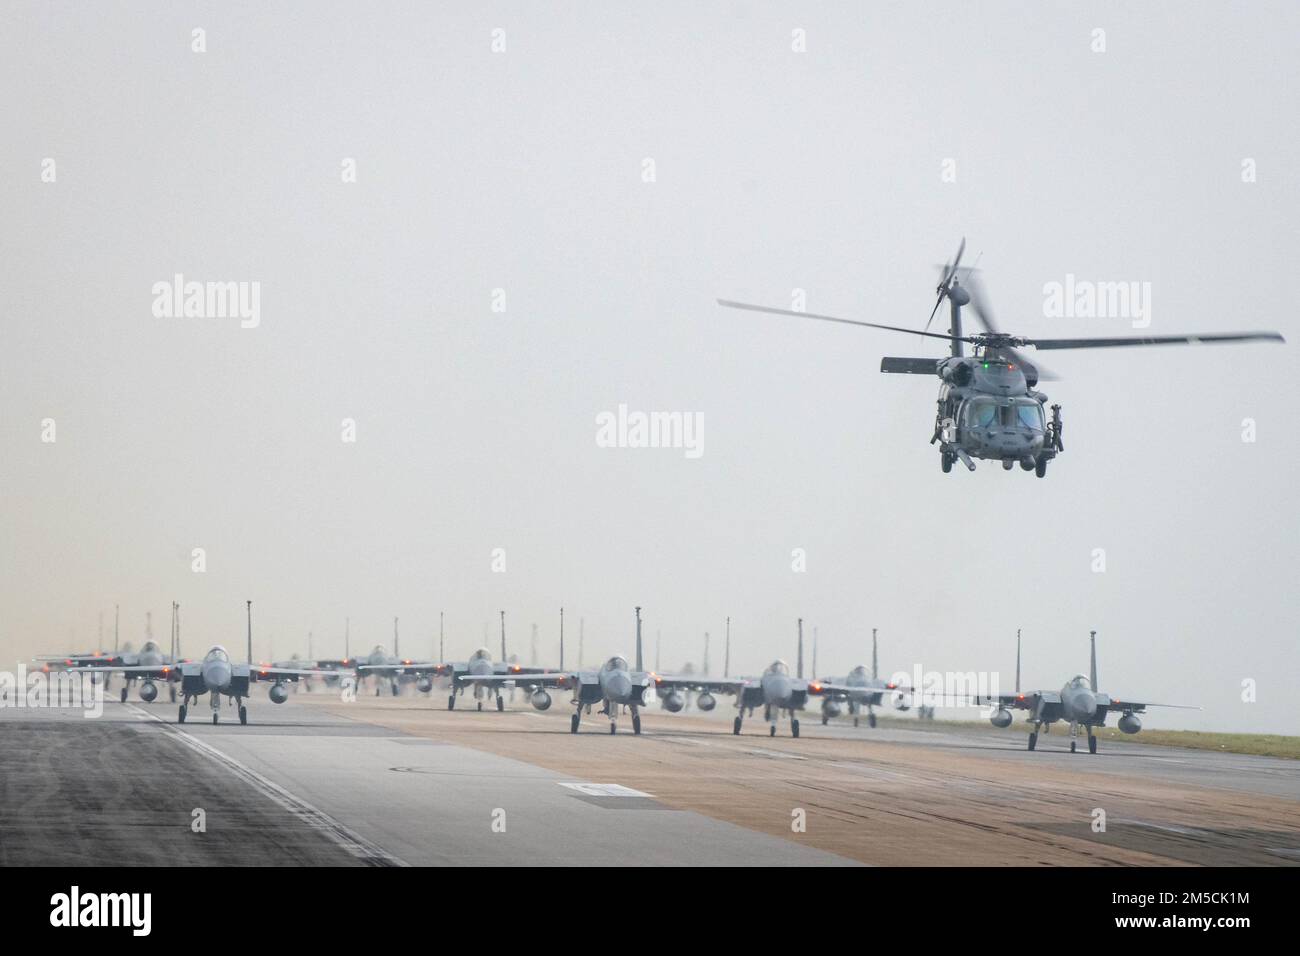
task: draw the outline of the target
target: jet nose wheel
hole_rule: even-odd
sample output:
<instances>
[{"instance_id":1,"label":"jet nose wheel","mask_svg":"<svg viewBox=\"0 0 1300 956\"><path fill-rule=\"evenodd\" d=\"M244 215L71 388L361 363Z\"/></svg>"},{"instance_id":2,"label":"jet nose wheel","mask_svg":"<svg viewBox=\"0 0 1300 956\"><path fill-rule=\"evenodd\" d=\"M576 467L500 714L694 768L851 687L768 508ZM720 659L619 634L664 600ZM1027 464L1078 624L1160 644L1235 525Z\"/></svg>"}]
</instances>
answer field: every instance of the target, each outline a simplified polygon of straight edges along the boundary
<instances>
[{"instance_id":1,"label":"jet nose wheel","mask_svg":"<svg viewBox=\"0 0 1300 956\"><path fill-rule=\"evenodd\" d=\"M775 737L776 733L776 728L775 724L771 724L769 729L770 729L769 737Z\"/></svg>"},{"instance_id":2,"label":"jet nose wheel","mask_svg":"<svg viewBox=\"0 0 1300 956\"><path fill-rule=\"evenodd\" d=\"M798 719L792 719L791 724L792 735L795 739L799 737L800 729L800 725Z\"/></svg>"},{"instance_id":3,"label":"jet nose wheel","mask_svg":"<svg viewBox=\"0 0 1300 956\"><path fill-rule=\"evenodd\" d=\"M1089 736L1088 742L1089 754L1096 754L1098 745L1096 736Z\"/></svg>"},{"instance_id":4,"label":"jet nose wheel","mask_svg":"<svg viewBox=\"0 0 1300 956\"><path fill-rule=\"evenodd\" d=\"M877 719L875 714L871 713L868 717L868 726L874 729L877 725Z\"/></svg>"},{"instance_id":5,"label":"jet nose wheel","mask_svg":"<svg viewBox=\"0 0 1300 956\"><path fill-rule=\"evenodd\" d=\"M219 722L219 714L215 712L212 715L212 723L215 727Z\"/></svg>"},{"instance_id":6,"label":"jet nose wheel","mask_svg":"<svg viewBox=\"0 0 1300 956\"><path fill-rule=\"evenodd\" d=\"M120 702L126 703L127 699L127 690L124 686L120 693Z\"/></svg>"},{"instance_id":7,"label":"jet nose wheel","mask_svg":"<svg viewBox=\"0 0 1300 956\"><path fill-rule=\"evenodd\" d=\"M483 709L483 705L481 701L480 700L477 704L477 709L480 713Z\"/></svg>"},{"instance_id":8,"label":"jet nose wheel","mask_svg":"<svg viewBox=\"0 0 1300 956\"><path fill-rule=\"evenodd\" d=\"M1028 737L1028 745L1027 749L1030 751L1034 751L1036 746L1038 736L1038 732L1031 732Z\"/></svg>"},{"instance_id":9,"label":"jet nose wheel","mask_svg":"<svg viewBox=\"0 0 1300 956\"><path fill-rule=\"evenodd\" d=\"M610 725L610 734L612 735L616 734L617 726L615 722L611 720Z\"/></svg>"},{"instance_id":10,"label":"jet nose wheel","mask_svg":"<svg viewBox=\"0 0 1300 956\"><path fill-rule=\"evenodd\" d=\"M1070 744L1070 751L1072 754L1076 752L1076 742L1072 740Z\"/></svg>"},{"instance_id":11,"label":"jet nose wheel","mask_svg":"<svg viewBox=\"0 0 1300 956\"><path fill-rule=\"evenodd\" d=\"M455 702L455 695L453 694L449 696L448 703L448 711L454 710Z\"/></svg>"},{"instance_id":12,"label":"jet nose wheel","mask_svg":"<svg viewBox=\"0 0 1300 956\"><path fill-rule=\"evenodd\" d=\"M241 705L238 711L241 725L247 725L247 710L245 706Z\"/></svg>"},{"instance_id":13,"label":"jet nose wheel","mask_svg":"<svg viewBox=\"0 0 1300 956\"><path fill-rule=\"evenodd\" d=\"M641 734L641 719L639 715L633 717L632 723L635 736Z\"/></svg>"},{"instance_id":14,"label":"jet nose wheel","mask_svg":"<svg viewBox=\"0 0 1300 956\"><path fill-rule=\"evenodd\" d=\"M579 715L575 714L571 716L571 727L570 732L573 734L577 734L580 720Z\"/></svg>"},{"instance_id":15,"label":"jet nose wheel","mask_svg":"<svg viewBox=\"0 0 1300 956\"><path fill-rule=\"evenodd\" d=\"M733 734L738 735L741 733L742 721L741 717L735 717L733 725Z\"/></svg>"},{"instance_id":16,"label":"jet nose wheel","mask_svg":"<svg viewBox=\"0 0 1300 956\"><path fill-rule=\"evenodd\" d=\"M174 703L176 700L176 690L173 685L169 690L170 701Z\"/></svg>"}]
</instances>

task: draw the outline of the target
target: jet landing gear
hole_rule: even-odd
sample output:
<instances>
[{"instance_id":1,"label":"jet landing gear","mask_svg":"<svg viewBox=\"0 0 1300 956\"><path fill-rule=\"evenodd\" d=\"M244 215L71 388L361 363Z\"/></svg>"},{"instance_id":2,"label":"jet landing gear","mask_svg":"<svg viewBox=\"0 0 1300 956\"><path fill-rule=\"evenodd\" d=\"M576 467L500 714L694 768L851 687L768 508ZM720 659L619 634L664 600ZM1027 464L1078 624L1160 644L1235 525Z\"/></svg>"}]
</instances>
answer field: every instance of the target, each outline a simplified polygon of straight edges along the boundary
<instances>
[{"instance_id":1,"label":"jet landing gear","mask_svg":"<svg viewBox=\"0 0 1300 956\"><path fill-rule=\"evenodd\" d=\"M738 736L741 732L742 726L742 716L738 716L734 718L733 727L733 734Z\"/></svg>"},{"instance_id":2,"label":"jet landing gear","mask_svg":"<svg viewBox=\"0 0 1300 956\"><path fill-rule=\"evenodd\" d=\"M505 708L504 699L499 693L496 697L496 708L498 712L503 712Z\"/></svg>"},{"instance_id":3,"label":"jet landing gear","mask_svg":"<svg viewBox=\"0 0 1300 956\"><path fill-rule=\"evenodd\" d=\"M1030 751L1035 751L1038 736L1038 732L1036 730L1030 732L1028 736L1028 745L1027 749Z\"/></svg>"},{"instance_id":4,"label":"jet landing gear","mask_svg":"<svg viewBox=\"0 0 1300 956\"><path fill-rule=\"evenodd\" d=\"M241 699L236 698L236 702L238 706L238 714L241 725L247 725L247 710Z\"/></svg>"},{"instance_id":5,"label":"jet landing gear","mask_svg":"<svg viewBox=\"0 0 1300 956\"><path fill-rule=\"evenodd\" d=\"M186 694L179 708L178 717L178 724L184 724L188 713L188 705L190 701L190 697Z\"/></svg>"},{"instance_id":6,"label":"jet landing gear","mask_svg":"<svg viewBox=\"0 0 1300 956\"><path fill-rule=\"evenodd\" d=\"M641 735L641 718L637 709L634 705L632 711L632 723L634 735Z\"/></svg>"},{"instance_id":7,"label":"jet landing gear","mask_svg":"<svg viewBox=\"0 0 1300 956\"><path fill-rule=\"evenodd\" d=\"M1092 732L1092 728L1089 726L1088 745L1089 753L1095 755L1097 752L1098 741L1096 736Z\"/></svg>"}]
</instances>

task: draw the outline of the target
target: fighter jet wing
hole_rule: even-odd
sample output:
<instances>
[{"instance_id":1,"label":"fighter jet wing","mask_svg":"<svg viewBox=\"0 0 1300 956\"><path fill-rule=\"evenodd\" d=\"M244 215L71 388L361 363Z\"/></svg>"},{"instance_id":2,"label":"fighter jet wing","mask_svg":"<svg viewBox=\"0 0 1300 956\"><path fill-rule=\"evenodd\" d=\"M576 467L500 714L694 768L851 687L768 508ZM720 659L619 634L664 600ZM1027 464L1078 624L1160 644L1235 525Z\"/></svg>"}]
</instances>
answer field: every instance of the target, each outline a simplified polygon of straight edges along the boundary
<instances>
[{"instance_id":1,"label":"fighter jet wing","mask_svg":"<svg viewBox=\"0 0 1300 956\"><path fill-rule=\"evenodd\" d=\"M704 688L713 691L718 691L726 693L733 693L744 687L756 683L752 680L744 678L714 678L701 675L665 675L651 674L657 687Z\"/></svg>"},{"instance_id":2,"label":"fighter jet wing","mask_svg":"<svg viewBox=\"0 0 1300 956\"><path fill-rule=\"evenodd\" d=\"M823 681L809 680L807 687L810 694L846 694L850 695L855 693L864 695L886 693L896 691L909 692L913 689L909 686L892 683L882 683L874 686L841 684Z\"/></svg>"},{"instance_id":3,"label":"fighter jet wing","mask_svg":"<svg viewBox=\"0 0 1300 956\"><path fill-rule=\"evenodd\" d=\"M996 703L1004 707L1029 710L1036 710L1039 701L1049 704L1060 704L1060 692L1052 691L1041 691L1039 692L1025 692L1009 694L977 696L973 698L977 705L986 705Z\"/></svg>"},{"instance_id":4,"label":"fighter jet wing","mask_svg":"<svg viewBox=\"0 0 1300 956\"><path fill-rule=\"evenodd\" d=\"M103 667L124 662L124 658L120 655L91 653L93 654L54 655L39 655L32 659L38 662L51 664L56 663L71 666L96 666Z\"/></svg>"},{"instance_id":5,"label":"fighter jet wing","mask_svg":"<svg viewBox=\"0 0 1300 956\"><path fill-rule=\"evenodd\" d=\"M83 666L66 668L66 672L79 673L102 673L106 672L143 677L151 677L159 679L166 679L171 675L180 672L180 666L173 664L161 665L111 665Z\"/></svg>"},{"instance_id":6,"label":"fighter jet wing","mask_svg":"<svg viewBox=\"0 0 1300 956\"><path fill-rule=\"evenodd\" d=\"M238 676L243 676L240 672L246 670L250 679L256 681L268 680L273 681L285 679L296 680L301 677L322 677L329 674L349 673L345 671L325 671L317 669L286 668L268 665L244 665L234 665L233 669Z\"/></svg>"},{"instance_id":7,"label":"fighter jet wing","mask_svg":"<svg viewBox=\"0 0 1300 956\"><path fill-rule=\"evenodd\" d=\"M564 684L577 678L578 675L573 672L550 671L537 673L517 672L492 674L488 675L467 674L461 675L465 681L493 683L520 682L543 684Z\"/></svg>"},{"instance_id":8,"label":"fighter jet wing","mask_svg":"<svg viewBox=\"0 0 1300 956\"><path fill-rule=\"evenodd\" d=\"M398 672L405 674L418 674L429 673L438 674L447 673L448 665L436 662L420 661L408 661L399 662L373 665L375 664L356 664L355 669L361 674L377 672L383 673Z\"/></svg>"},{"instance_id":9,"label":"fighter jet wing","mask_svg":"<svg viewBox=\"0 0 1300 956\"><path fill-rule=\"evenodd\" d=\"M1170 704L1163 703L1128 701L1108 697L1108 703L1102 705L1108 710L1142 712L1145 708L1150 706L1200 710L1200 706L1194 705Z\"/></svg>"}]
</instances>

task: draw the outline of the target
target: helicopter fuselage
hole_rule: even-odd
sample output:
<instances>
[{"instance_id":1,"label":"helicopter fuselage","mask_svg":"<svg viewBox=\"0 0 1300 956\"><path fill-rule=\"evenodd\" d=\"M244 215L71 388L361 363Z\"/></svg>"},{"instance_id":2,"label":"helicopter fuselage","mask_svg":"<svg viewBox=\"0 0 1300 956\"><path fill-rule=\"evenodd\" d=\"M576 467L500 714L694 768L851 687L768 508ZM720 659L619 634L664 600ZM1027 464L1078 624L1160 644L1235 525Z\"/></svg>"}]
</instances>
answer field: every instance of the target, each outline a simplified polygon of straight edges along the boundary
<instances>
[{"instance_id":1,"label":"helicopter fuselage","mask_svg":"<svg viewBox=\"0 0 1300 956\"><path fill-rule=\"evenodd\" d=\"M943 383L939 391L935 438L939 442L944 470L949 471L953 462L959 459L974 471L973 459L1000 461L1007 470L1019 463L1023 469L1044 473L1047 462L1061 450L1059 406L1054 406L1050 422L1043 409L1048 397L1032 387L1037 383L1036 371L999 356L954 356L936 363L936 370Z\"/></svg>"}]
</instances>

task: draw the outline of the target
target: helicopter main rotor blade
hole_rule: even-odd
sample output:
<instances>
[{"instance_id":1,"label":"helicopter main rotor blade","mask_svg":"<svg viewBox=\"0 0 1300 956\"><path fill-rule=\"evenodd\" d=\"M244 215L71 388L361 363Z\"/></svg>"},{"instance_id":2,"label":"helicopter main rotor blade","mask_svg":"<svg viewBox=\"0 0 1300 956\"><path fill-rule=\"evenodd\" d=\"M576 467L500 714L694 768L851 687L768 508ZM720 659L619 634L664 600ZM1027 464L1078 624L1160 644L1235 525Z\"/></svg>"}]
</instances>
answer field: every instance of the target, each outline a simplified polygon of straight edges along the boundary
<instances>
[{"instance_id":1,"label":"helicopter main rotor blade","mask_svg":"<svg viewBox=\"0 0 1300 956\"><path fill-rule=\"evenodd\" d=\"M943 277L937 291L937 298L931 314L925 326L925 332L929 329L940 305L951 288L951 283L958 270L966 242L964 235L960 242L956 256L951 268L945 265Z\"/></svg>"},{"instance_id":2,"label":"helicopter main rotor blade","mask_svg":"<svg viewBox=\"0 0 1300 956\"><path fill-rule=\"evenodd\" d=\"M1023 343L1039 349L1067 349L1140 346L1175 344L1212 344L1254 341L1268 341L1285 342L1284 337L1277 331L1266 332L1190 334L1184 335L1086 338L1060 339L1022 339Z\"/></svg>"},{"instance_id":3,"label":"helicopter main rotor blade","mask_svg":"<svg viewBox=\"0 0 1300 956\"><path fill-rule=\"evenodd\" d=\"M718 304L725 307L751 311L819 320L885 330L896 331L952 342L953 336L937 333L930 333L918 330L812 313L803 312L738 302L729 300L717 299ZM959 340L973 344L978 339L962 336Z\"/></svg>"},{"instance_id":4,"label":"helicopter main rotor blade","mask_svg":"<svg viewBox=\"0 0 1300 956\"><path fill-rule=\"evenodd\" d=\"M972 273L967 276L965 287L971 299L970 305L977 320L987 332L997 335L1000 331L987 303L987 298L981 281ZM1029 360L1020 352L1010 347L1003 347L998 350L1020 366L1027 366L1036 370L1038 381L1058 381L1059 376L1037 363Z\"/></svg>"}]
</instances>

